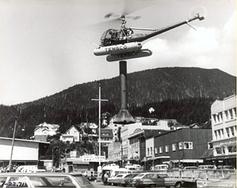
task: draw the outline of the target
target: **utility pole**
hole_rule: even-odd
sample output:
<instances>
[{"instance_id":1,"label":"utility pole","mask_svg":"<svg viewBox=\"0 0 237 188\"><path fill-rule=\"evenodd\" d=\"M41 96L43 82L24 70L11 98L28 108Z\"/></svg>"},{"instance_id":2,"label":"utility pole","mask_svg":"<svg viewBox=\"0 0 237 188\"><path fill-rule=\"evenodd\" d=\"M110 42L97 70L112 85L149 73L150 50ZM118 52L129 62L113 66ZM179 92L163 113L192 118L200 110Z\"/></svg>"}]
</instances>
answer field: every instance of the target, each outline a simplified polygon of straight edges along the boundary
<instances>
[{"instance_id":1,"label":"utility pole","mask_svg":"<svg viewBox=\"0 0 237 188\"><path fill-rule=\"evenodd\" d=\"M99 98L97 99L90 99L93 101L98 101L99 105L99 112L98 116L99 115L98 119L99 123L98 121L99 136L98 142L99 144L99 161L98 172L98 176L100 171L101 173L101 102L106 102L109 100L107 99L101 99L101 87L99 83Z\"/></svg>"},{"instance_id":2,"label":"utility pole","mask_svg":"<svg viewBox=\"0 0 237 188\"><path fill-rule=\"evenodd\" d=\"M11 150L9 163L8 168L9 171L11 171L12 167L12 161L13 151L15 139L16 130L17 124L17 119L15 119L14 128L13 132L12 141Z\"/></svg>"}]
</instances>

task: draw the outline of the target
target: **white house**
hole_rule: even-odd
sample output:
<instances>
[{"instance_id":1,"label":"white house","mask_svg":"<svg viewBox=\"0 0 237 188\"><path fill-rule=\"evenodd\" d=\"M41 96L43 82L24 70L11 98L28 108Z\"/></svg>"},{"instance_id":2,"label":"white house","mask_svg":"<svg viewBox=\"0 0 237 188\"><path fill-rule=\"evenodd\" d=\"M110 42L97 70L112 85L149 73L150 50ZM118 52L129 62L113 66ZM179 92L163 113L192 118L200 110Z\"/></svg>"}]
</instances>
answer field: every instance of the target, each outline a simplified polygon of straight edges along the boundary
<instances>
[{"instance_id":1,"label":"white house","mask_svg":"<svg viewBox=\"0 0 237 188\"><path fill-rule=\"evenodd\" d=\"M37 125L34 131L34 139L37 140L46 141L48 136L51 136L56 135L58 130L60 126L56 124L49 124L45 122L44 123Z\"/></svg>"},{"instance_id":2,"label":"white house","mask_svg":"<svg viewBox=\"0 0 237 188\"><path fill-rule=\"evenodd\" d=\"M82 136L80 132L80 128L75 125L73 125L65 132L66 133L61 135L60 140L64 141L62 142L66 142L68 141L70 143L74 142L78 142L82 140Z\"/></svg>"}]
</instances>

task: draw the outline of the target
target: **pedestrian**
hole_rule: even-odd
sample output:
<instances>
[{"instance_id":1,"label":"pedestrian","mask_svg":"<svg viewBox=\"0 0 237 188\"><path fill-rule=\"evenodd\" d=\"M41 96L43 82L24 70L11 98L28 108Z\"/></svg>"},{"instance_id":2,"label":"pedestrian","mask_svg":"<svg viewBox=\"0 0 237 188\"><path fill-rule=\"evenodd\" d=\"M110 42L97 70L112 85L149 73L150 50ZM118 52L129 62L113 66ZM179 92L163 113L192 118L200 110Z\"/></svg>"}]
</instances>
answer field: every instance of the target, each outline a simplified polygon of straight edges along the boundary
<instances>
[{"instance_id":1,"label":"pedestrian","mask_svg":"<svg viewBox=\"0 0 237 188\"><path fill-rule=\"evenodd\" d=\"M107 171L104 175L104 185L107 185L108 180L109 176L108 177L108 173Z\"/></svg>"}]
</instances>

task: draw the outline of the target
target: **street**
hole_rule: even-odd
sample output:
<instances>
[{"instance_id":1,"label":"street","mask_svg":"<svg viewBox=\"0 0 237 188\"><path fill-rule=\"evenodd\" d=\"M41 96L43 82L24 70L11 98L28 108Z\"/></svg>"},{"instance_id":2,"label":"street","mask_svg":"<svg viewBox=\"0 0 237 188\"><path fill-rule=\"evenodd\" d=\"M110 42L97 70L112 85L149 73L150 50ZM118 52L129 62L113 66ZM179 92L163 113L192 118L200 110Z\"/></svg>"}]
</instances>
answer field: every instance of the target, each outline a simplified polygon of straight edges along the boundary
<instances>
[{"instance_id":1,"label":"street","mask_svg":"<svg viewBox=\"0 0 237 188\"><path fill-rule=\"evenodd\" d=\"M119 186L105 185L101 182L92 182L92 184L93 184L95 188L121 188L124 186ZM126 187L129 188L135 188L133 187ZM162 188L164 187L159 187Z\"/></svg>"},{"instance_id":2,"label":"street","mask_svg":"<svg viewBox=\"0 0 237 188\"><path fill-rule=\"evenodd\" d=\"M101 182L92 182L92 184L93 184L95 188L119 188L124 186L117 186L109 185L105 185ZM126 188L130 188L132 187L128 187Z\"/></svg>"}]
</instances>

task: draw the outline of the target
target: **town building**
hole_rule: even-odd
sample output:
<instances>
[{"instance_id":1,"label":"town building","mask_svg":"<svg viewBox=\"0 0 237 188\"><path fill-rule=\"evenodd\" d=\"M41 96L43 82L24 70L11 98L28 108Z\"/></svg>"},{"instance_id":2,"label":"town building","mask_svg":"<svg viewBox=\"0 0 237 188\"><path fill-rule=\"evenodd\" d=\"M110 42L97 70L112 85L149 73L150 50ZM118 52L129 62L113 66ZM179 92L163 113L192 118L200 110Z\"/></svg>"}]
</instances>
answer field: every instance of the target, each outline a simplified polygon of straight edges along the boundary
<instances>
[{"instance_id":1,"label":"town building","mask_svg":"<svg viewBox=\"0 0 237 188\"><path fill-rule=\"evenodd\" d=\"M117 151L118 145L117 143L116 146L112 144L109 146L108 157L110 159L112 159L112 156L110 156L110 153L113 154L110 150L116 151L116 155L117 157L120 153L120 160L123 161L127 161L136 160L138 161L143 159L145 155L143 152L142 148L140 148L136 150L135 148L143 144L143 147L145 147L144 131L142 130L146 130L145 133L146 136L149 131L153 132L154 130L159 132L166 131L176 130L184 127L186 126L181 125L174 119L162 119L152 118L136 117L135 120L136 122L132 124L124 125L123 126L115 124L111 121L108 127L109 127L113 130L114 138L114 142L121 142L120 151L121 152ZM131 135L136 134L138 134L134 132L141 130L142 139L139 138L139 143L138 143L132 139L131 141L132 145L130 145L130 141L129 140Z\"/></svg>"},{"instance_id":2,"label":"town building","mask_svg":"<svg viewBox=\"0 0 237 188\"><path fill-rule=\"evenodd\" d=\"M146 153L147 159L149 165L159 164L165 161L169 161L173 165L177 165L182 163L184 165L192 165L203 162L202 155L208 148L208 144L211 140L211 129L189 128L184 128L176 130L167 132L154 137L146 141Z\"/></svg>"},{"instance_id":3,"label":"town building","mask_svg":"<svg viewBox=\"0 0 237 188\"><path fill-rule=\"evenodd\" d=\"M128 156L128 160L140 163L140 162L144 162L146 159L146 155L147 157L148 153L146 153L146 147L147 141L146 139L151 137L154 136L167 132L166 130L150 130L138 128L131 134L130 135L128 139L129 139L129 145ZM154 149L154 146L153 147Z\"/></svg>"},{"instance_id":4,"label":"town building","mask_svg":"<svg viewBox=\"0 0 237 188\"><path fill-rule=\"evenodd\" d=\"M40 160L48 159L46 155L45 157L46 151L47 151L49 146L49 142L38 141L34 140L18 139L14 139L14 142L12 154L12 164L15 165L38 165ZM12 147L12 138L2 137L0 137L0 163L1 167L6 167L9 163Z\"/></svg>"},{"instance_id":5,"label":"town building","mask_svg":"<svg viewBox=\"0 0 237 188\"><path fill-rule=\"evenodd\" d=\"M234 95L223 99L224 100L217 100L212 104L211 109L211 115L212 135L212 139L211 143L213 148L213 156L212 156L206 159L209 160L214 161L217 165L226 164L231 165L236 168L236 137L237 133L236 128L236 95Z\"/></svg>"}]
</instances>

